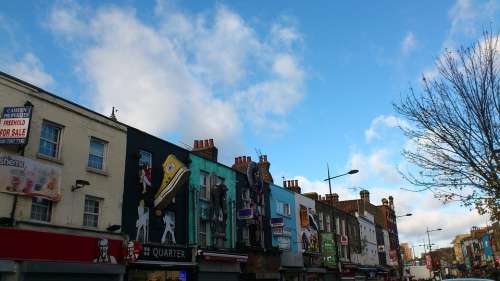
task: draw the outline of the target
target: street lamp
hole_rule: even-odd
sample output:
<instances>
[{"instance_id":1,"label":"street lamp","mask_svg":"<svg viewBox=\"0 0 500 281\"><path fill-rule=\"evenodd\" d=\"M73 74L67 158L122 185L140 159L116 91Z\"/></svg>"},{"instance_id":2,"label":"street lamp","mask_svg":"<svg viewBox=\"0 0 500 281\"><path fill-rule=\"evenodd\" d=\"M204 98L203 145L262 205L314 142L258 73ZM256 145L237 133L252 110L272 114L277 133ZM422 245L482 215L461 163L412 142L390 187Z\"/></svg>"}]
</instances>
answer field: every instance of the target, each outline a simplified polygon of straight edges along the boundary
<instances>
[{"instance_id":1,"label":"street lamp","mask_svg":"<svg viewBox=\"0 0 500 281\"><path fill-rule=\"evenodd\" d=\"M328 177L323 181L328 181L329 185L329 189L330 199L332 195L331 184L331 180L335 178L342 177L342 176L355 174L359 172L359 170L355 169L353 169L345 173L338 175L334 176L330 176L329 166L327 162L327 173Z\"/></svg>"},{"instance_id":2,"label":"street lamp","mask_svg":"<svg viewBox=\"0 0 500 281\"><path fill-rule=\"evenodd\" d=\"M406 213L408 214L401 215L397 216L399 215L396 215L396 218L405 217L414 215L411 213Z\"/></svg>"},{"instance_id":3,"label":"street lamp","mask_svg":"<svg viewBox=\"0 0 500 281\"><path fill-rule=\"evenodd\" d=\"M432 251L432 246L430 240L430 232L440 231L444 229L440 228L434 229L433 230L429 230L428 226L426 232L428 237L429 253Z\"/></svg>"}]
</instances>

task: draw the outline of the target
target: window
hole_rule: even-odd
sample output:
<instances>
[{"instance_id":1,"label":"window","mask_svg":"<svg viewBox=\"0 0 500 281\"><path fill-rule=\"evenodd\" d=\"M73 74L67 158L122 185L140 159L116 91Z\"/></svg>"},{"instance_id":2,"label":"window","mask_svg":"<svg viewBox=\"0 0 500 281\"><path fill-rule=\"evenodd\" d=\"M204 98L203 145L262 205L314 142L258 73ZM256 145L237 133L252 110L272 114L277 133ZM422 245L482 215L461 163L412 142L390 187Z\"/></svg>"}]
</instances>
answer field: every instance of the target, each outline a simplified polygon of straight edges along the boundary
<instances>
[{"instance_id":1,"label":"window","mask_svg":"<svg viewBox=\"0 0 500 281\"><path fill-rule=\"evenodd\" d=\"M320 212L318 213L319 225L319 230L324 230L323 214L324 213Z\"/></svg>"},{"instance_id":2,"label":"window","mask_svg":"<svg viewBox=\"0 0 500 281\"><path fill-rule=\"evenodd\" d=\"M149 152L143 150L139 150L139 157L140 155L139 162L139 167L147 167L151 168L152 166L152 154Z\"/></svg>"},{"instance_id":3,"label":"window","mask_svg":"<svg viewBox=\"0 0 500 281\"><path fill-rule=\"evenodd\" d=\"M331 232L331 220L329 215L326 215L326 219L325 217L326 223L326 232Z\"/></svg>"},{"instance_id":4,"label":"window","mask_svg":"<svg viewBox=\"0 0 500 281\"><path fill-rule=\"evenodd\" d=\"M277 208L276 210L277 214L289 216L290 214L290 208L289 204L284 202L278 201L277 202Z\"/></svg>"},{"instance_id":5,"label":"window","mask_svg":"<svg viewBox=\"0 0 500 281\"><path fill-rule=\"evenodd\" d=\"M63 127L44 120L42 123L42 127L40 136L39 151L40 154L56 159L59 159L60 140L62 128Z\"/></svg>"},{"instance_id":6,"label":"window","mask_svg":"<svg viewBox=\"0 0 500 281\"><path fill-rule=\"evenodd\" d=\"M98 222L100 203L100 199L90 196L86 196L85 200L84 211L83 224L84 226L93 227L98 227Z\"/></svg>"},{"instance_id":7,"label":"window","mask_svg":"<svg viewBox=\"0 0 500 281\"><path fill-rule=\"evenodd\" d=\"M339 234L340 234L340 228L339 217L337 217L336 220L336 233Z\"/></svg>"},{"instance_id":8,"label":"window","mask_svg":"<svg viewBox=\"0 0 500 281\"><path fill-rule=\"evenodd\" d=\"M342 235L346 235L346 227L345 220L342 220Z\"/></svg>"},{"instance_id":9,"label":"window","mask_svg":"<svg viewBox=\"0 0 500 281\"><path fill-rule=\"evenodd\" d=\"M217 177L217 181L216 185L223 185L225 183L225 179L222 177Z\"/></svg>"},{"instance_id":10,"label":"window","mask_svg":"<svg viewBox=\"0 0 500 281\"><path fill-rule=\"evenodd\" d=\"M199 239L199 246L203 248L207 247L207 221L200 220Z\"/></svg>"},{"instance_id":11,"label":"window","mask_svg":"<svg viewBox=\"0 0 500 281\"><path fill-rule=\"evenodd\" d=\"M90 148L88 162L88 167L94 169L100 170L104 170L105 156L107 142L104 141L93 137L91 137L90 142Z\"/></svg>"},{"instance_id":12,"label":"window","mask_svg":"<svg viewBox=\"0 0 500 281\"><path fill-rule=\"evenodd\" d=\"M37 197L33 197L32 200L31 213L30 218L34 220L49 222L51 218L51 216L52 202L46 199Z\"/></svg>"},{"instance_id":13,"label":"window","mask_svg":"<svg viewBox=\"0 0 500 281\"><path fill-rule=\"evenodd\" d=\"M200 171L200 197L202 198L209 199L210 196L209 191L210 193L209 186L209 173L204 171Z\"/></svg>"}]
</instances>

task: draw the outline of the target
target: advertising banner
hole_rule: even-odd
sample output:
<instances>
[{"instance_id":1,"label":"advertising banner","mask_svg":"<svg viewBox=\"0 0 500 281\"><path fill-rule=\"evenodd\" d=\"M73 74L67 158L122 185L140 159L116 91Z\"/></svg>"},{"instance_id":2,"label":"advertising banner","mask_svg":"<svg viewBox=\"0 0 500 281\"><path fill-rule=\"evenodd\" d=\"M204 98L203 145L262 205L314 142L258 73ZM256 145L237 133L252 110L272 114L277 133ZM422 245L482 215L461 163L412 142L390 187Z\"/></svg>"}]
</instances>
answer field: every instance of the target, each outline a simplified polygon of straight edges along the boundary
<instances>
[{"instance_id":1,"label":"advertising banner","mask_svg":"<svg viewBox=\"0 0 500 281\"><path fill-rule=\"evenodd\" d=\"M309 226L308 212L307 207L301 205L300 208L300 226L303 228L308 228Z\"/></svg>"},{"instance_id":2,"label":"advertising banner","mask_svg":"<svg viewBox=\"0 0 500 281\"><path fill-rule=\"evenodd\" d=\"M41 163L31 159L16 155L11 155L4 153L0 153L0 192L16 194L34 197L34 196L46 198L50 200L57 201L60 199L60 190L61 170L57 167Z\"/></svg>"},{"instance_id":3,"label":"advertising banner","mask_svg":"<svg viewBox=\"0 0 500 281\"><path fill-rule=\"evenodd\" d=\"M337 264L336 259L335 252L336 254L336 247L334 243L334 238L332 233L321 233L321 241L322 245L321 252L323 261L323 265L327 267L335 268Z\"/></svg>"},{"instance_id":4,"label":"advertising banner","mask_svg":"<svg viewBox=\"0 0 500 281\"><path fill-rule=\"evenodd\" d=\"M28 134L29 125L32 111L32 107L5 107L2 114L0 121L0 144L25 144Z\"/></svg>"}]
</instances>

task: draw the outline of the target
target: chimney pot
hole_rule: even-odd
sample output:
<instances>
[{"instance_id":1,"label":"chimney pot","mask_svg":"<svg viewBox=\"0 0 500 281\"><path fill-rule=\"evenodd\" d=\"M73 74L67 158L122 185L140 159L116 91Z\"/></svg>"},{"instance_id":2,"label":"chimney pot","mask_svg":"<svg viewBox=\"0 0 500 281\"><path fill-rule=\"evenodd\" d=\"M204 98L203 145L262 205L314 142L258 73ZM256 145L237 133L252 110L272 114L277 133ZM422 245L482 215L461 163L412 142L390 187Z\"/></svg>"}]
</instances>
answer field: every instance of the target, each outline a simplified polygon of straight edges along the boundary
<instances>
[{"instance_id":1,"label":"chimney pot","mask_svg":"<svg viewBox=\"0 0 500 281\"><path fill-rule=\"evenodd\" d=\"M298 180L294 180L294 185L295 187L299 187L298 182Z\"/></svg>"},{"instance_id":2,"label":"chimney pot","mask_svg":"<svg viewBox=\"0 0 500 281\"><path fill-rule=\"evenodd\" d=\"M208 139L204 139L206 140L203 140L203 147L209 147L209 143Z\"/></svg>"},{"instance_id":3,"label":"chimney pot","mask_svg":"<svg viewBox=\"0 0 500 281\"><path fill-rule=\"evenodd\" d=\"M193 148L196 149L198 148L198 140L194 140L194 144Z\"/></svg>"},{"instance_id":4,"label":"chimney pot","mask_svg":"<svg viewBox=\"0 0 500 281\"><path fill-rule=\"evenodd\" d=\"M286 188L287 186L287 185L286 182L287 184L286 180L283 180L283 187Z\"/></svg>"},{"instance_id":5,"label":"chimney pot","mask_svg":"<svg viewBox=\"0 0 500 281\"><path fill-rule=\"evenodd\" d=\"M214 140L213 139L209 139L209 146L212 147L214 146Z\"/></svg>"},{"instance_id":6,"label":"chimney pot","mask_svg":"<svg viewBox=\"0 0 500 281\"><path fill-rule=\"evenodd\" d=\"M291 180L287 180L287 187L289 188L293 187L292 182Z\"/></svg>"},{"instance_id":7,"label":"chimney pot","mask_svg":"<svg viewBox=\"0 0 500 281\"><path fill-rule=\"evenodd\" d=\"M246 157L246 162L249 163L251 162L251 157L249 156Z\"/></svg>"}]
</instances>

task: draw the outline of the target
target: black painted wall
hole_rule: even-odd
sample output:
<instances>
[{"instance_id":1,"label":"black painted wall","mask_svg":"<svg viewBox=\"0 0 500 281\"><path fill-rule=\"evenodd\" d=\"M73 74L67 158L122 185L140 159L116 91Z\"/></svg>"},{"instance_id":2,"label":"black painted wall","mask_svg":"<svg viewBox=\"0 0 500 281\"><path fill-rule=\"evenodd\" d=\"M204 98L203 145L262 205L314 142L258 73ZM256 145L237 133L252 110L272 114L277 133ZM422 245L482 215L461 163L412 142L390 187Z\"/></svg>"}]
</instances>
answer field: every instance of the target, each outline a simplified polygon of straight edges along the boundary
<instances>
[{"instance_id":1,"label":"black painted wall","mask_svg":"<svg viewBox=\"0 0 500 281\"><path fill-rule=\"evenodd\" d=\"M134 240L136 236L136 222L138 218L138 214L137 207L142 197L139 186L139 150L144 150L152 153L152 177L151 194L155 194L159 187L163 178L163 169L162 165L169 154L173 154L189 168L189 153L187 150L131 127L128 127L124 185L123 203L122 212L122 231L129 235L130 239ZM167 206L166 210L175 212L175 232L176 244L180 245L184 245L188 243L188 201L189 183L187 182L178 191L175 198L175 202ZM150 209L150 243L160 243L162 233L160 217L154 215L154 210ZM148 204L152 204L153 197L148 195L145 200Z\"/></svg>"}]
</instances>

